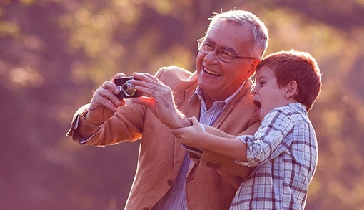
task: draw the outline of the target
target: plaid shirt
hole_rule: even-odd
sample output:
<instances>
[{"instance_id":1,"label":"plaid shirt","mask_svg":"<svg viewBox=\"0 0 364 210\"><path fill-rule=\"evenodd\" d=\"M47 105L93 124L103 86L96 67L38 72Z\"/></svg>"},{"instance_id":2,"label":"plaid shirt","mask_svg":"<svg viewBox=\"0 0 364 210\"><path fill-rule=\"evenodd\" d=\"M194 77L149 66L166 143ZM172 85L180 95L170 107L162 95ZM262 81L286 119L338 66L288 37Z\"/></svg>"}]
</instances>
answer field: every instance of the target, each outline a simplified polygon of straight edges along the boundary
<instances>
[{"instance_id":1,"label":"plaid shirt","mask_svg":"<svg viewBox=\"0 0 364 210\"><path fill-rule=\"evenodd\" d=\"M261 209L304 209L306 201L308 186L312 179L316 169L318 156L316 134L307 115L306 108L299 103L292 103L287 106L276 108L269 112L264 118L261 125L256 133L252 136L241 136L236 137L247 144L247 156L248 162L244 163L251 167L256 166L256 168L240 186L231 205L230 210Z\"/></svg>"}]
</instances>

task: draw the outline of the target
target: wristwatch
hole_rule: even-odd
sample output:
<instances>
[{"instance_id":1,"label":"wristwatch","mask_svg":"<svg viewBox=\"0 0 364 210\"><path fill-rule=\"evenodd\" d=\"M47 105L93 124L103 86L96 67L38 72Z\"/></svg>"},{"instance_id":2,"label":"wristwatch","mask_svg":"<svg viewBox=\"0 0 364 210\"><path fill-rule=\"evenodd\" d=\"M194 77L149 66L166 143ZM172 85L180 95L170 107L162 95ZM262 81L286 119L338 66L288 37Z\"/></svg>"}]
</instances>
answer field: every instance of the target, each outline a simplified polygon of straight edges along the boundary
<instances>
[{"instance_id":1,"label":"wristwatch","mask_svg":"<svg viewBox=\"0 0 364 210\"><path fill-rule=\"evenodd\" d=\"M68 131L67 136L72 136L74 140L82 144L86 143L89 140L95 136L100 130L100 129L104 123L100 124L102 125L98 125L92 124L87 122L85 117L89 110L88 107L89 109L90 104L86 104L77 111L74 116L72 121L70 130ZM85 125L92 127L97 127L98 129L92 136L87 139L83 139L78 135L77 131L80 121L81 119Z\"/></svg>"},{"instance_id":2,"label":"wristwatch","mask_svg":"<svg viewBox=\"0 0 364 210\"><path fill-rule=\"evenodd\" d=\"M89 111L89 108L85 108L87 109L83 110L79 116L80 120L82 120L86 125L100 128L103 123L100 125L92 124L88 122L87 123L86 116Z\"/></svg>"}]
</instances>

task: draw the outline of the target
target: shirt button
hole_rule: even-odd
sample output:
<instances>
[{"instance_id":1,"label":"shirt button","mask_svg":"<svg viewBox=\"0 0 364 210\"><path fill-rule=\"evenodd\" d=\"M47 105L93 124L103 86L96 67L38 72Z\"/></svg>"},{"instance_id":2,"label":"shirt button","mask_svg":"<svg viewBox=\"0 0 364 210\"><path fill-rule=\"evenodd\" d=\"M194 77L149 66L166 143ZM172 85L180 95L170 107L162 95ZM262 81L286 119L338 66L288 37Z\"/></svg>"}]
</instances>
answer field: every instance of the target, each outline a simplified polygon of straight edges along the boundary
<instances>
[{"instance_id":1,"label":"shirt button","mask_svg":"<svg viewBox=\"0 0 364 210\"><path fill-rule=\"evenodd\" d=\"M173 184L173 180L171 179L170 178L167 182L169 186L172 186Z\"/></svg>"}]
</instances>

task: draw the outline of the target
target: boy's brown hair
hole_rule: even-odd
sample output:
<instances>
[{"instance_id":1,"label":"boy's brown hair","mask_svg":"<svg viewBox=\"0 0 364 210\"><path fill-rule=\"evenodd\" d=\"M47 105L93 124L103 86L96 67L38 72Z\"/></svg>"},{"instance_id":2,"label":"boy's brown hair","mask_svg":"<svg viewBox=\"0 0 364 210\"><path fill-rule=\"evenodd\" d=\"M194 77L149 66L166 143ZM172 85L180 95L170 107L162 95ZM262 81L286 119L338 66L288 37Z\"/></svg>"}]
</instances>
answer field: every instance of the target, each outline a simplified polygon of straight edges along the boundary
<instances>
[{"instance_id":1,"label":"boy's brown hair","mask_svg":"<svg viewBox=\"0 0 364 210\"><path fill-rule=\"evenodd\" d=\"M307 110L311 109L321 89L321 77L320 70L315 59L307 52L302 52L294 50L289 51L283 51L271 54L266 57L257 65L256 70L257 72L263 66L267 65L271 69L275 72L276 77L278 86L280 88L286 85L291 81L296 81L297 85L298 92L293 98L305 106L306 106Z\"/></svg>"}]
</instances>

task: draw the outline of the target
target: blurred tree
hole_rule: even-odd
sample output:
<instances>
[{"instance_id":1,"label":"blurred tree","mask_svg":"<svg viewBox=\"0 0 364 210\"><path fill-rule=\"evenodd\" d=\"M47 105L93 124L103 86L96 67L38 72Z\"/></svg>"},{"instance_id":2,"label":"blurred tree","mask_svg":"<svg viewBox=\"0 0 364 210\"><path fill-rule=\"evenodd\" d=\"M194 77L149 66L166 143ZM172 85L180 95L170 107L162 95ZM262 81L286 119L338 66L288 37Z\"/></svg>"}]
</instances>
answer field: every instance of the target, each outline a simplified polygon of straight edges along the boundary
<instances>
[{"instance_id":1,"label":"blurred tree","mask_svg":"<svg viewBox=\"0 0 364 210\"><path fill-rule=\"evenodd\" d=\"M152 0L106 0L102 1L70 0L0 0L0 93L1 97L0 156L0 209L102 209L115 210L123 207L131 185L137 161L138 143L125 143L101 149L87 146L81 146L65 137L74 110L91 99L92 91L119 71L130 75L133 71L155 73L161 66L176 65L195 71L196 40L204 35L213 12L225 11L234 8L251 11L261 18L268 26L271 38L267 53L294 48L309 52L316 58L323 73L323 90L313 109L309 114L316 130L319 143L319 168L309 189L307 209L364 209L364 164L362 156L364 148L360 141L364 136L361 130L364 125L364 58L364 30L362 22L364 14L364 4L362 0L337 1L333 0L284 1L280 0L268 1L216 0L186 1Z\"/></svg>"}]
</instances>

